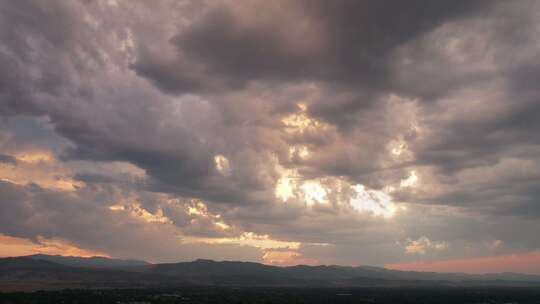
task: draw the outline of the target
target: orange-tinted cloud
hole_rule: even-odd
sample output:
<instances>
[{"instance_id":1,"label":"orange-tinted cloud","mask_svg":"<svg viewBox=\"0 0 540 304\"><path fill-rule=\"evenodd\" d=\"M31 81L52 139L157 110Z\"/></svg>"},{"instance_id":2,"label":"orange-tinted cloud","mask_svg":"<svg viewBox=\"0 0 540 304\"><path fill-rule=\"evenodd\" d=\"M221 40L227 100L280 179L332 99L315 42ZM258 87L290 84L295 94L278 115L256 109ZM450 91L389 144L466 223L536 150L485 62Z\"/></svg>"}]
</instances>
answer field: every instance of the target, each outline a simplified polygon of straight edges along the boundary
<instances>
[{"instance_id":1,"label":"orange-tinted cloud","mask_svg":"<svg viewBox=\"0 0 540 304\"><path fill-rule=\"evenodd\" d=\"M385 267L391 269L411 271L424 271L447 272L485 273L510 272L514 272L534 274L540 274L540 251L500 256L493 256L463 259L455 259L451 260L402 263L386 264Z\"/></svg>"},{"instance_id":2,"label":"orange-tinted cloud","mask_svg":"<svg viewBox=\"0 0 540 304\"><path fill-rule=\"evenodd\" d=\"M48 239L38 236L37 242L23 238L18 238L0 234L0 257L17 256L21 256L35 254L48 254L53 255L76 256L88 257L93 256L107 256L106 254L99 252L80 248L76 246L68 241L56 238Z\"/></svg>"},{"instance_id":3,"label":"orange-tinted cloud","mask_svg":"<svg viewBox=\"0 0 540 304\"><path fill-rule=\"evenodd\" d=\"M17 161L17 165L5 164L0 163L0 180L8 181L15 184L22 185L33 183L45 188L60 191L73 191L78 187L82 186L81 182L72 179L70 170L54 157L53 152L45 151L26 151L13 155Z\"/></svg>"},{"instance_id":4,"label":"orange-tinted cloud","mask_svg":"<svg viewBox=\"0 0 540 304\"><path fill-rule=\"evenodd\" d=\"M267 250L263 256L263 262L264 264L280 266L306 265L316 265L321 263L318 260L304 257L299 253L295 251L275 251Z\"/></svg>"}]
</instances>

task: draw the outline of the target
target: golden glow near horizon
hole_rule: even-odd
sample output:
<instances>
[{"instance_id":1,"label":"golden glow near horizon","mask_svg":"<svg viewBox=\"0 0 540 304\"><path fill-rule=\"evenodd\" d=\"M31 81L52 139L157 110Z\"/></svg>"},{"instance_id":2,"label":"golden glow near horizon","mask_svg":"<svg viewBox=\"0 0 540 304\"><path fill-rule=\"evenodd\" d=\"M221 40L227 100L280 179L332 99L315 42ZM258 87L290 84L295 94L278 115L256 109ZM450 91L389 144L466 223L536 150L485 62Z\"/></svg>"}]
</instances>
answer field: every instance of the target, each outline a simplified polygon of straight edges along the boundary
<instances>
[{"instance_id":1,"label":"golden glow near horizon","mask_svg":"<svg viewBox=\"0 0 540 304\"><path fill-rule=\"evenodd\" d=\"M278 250L280 251L272 250L265 250L262 259L264 264L282 266L305 265L319 265L321 264L319 260L312 258L307 258L303 256L300 252L291 250Z\"/></svg>"},{"instance_id":2,"label":"golden glow near horizon","mask_svg":"<svg viewBox=\"0 0 540 304\"><path fill-rule=\"evenodd\" d=\"M246 246L250 246L262 249L275 249L286 248L296 250L299 248L301 243L297 242L293 242L276 240L272 239L267 235L261 235L251 232L244 232L236 237L213 238L195 237L186 236L182 238L183 243L194 243L217 244L233 244Z\"/></svg>"},{"instance_id":3,"label":"golden glow near horizon","mask_svg":"<svg viewBox=\"0 0 540 304\"><path fill-rule=\"evenodd\" d=\"M17 256L21 256L35 254L41 254L58 255L87 257L96 256L104 256L109 256L101 252L79 248L69 241L58 238L52 238L48 239L41 236L37 236L37 241L35 242L29 239L9 236L0 233L0 257Z\"/></svg>"},{"instance_id":4,"label":"golden glow near horizon","mask_svg":"<svg viewBox=\"0 0 540 304\"><path fill-rule=\"evenodd\" d=\"M266 251L263 255L262 260L263 260L265 264L274 265L288 265L293 261L297 260L301 255L298 252L294 251Z\"/></svg>"}]
</instances>

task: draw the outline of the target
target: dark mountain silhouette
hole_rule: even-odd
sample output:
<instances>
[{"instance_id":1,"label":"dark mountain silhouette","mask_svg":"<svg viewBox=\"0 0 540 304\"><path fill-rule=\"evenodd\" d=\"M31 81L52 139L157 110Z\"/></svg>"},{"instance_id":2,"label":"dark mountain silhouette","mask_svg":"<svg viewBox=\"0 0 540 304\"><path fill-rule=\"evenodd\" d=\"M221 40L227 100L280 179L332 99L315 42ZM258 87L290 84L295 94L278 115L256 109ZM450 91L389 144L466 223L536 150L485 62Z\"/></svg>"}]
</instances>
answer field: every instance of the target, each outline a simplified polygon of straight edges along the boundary
<instances>
[{"instance_id":1,"label":"dark mountain silhouette","mask_svg":"<svg viewBox=\"0 0 540 304\"><path fill-rule=\"evenodd\" d=\"M131 287L140 288L156 286L165 286L169 284L189 284L176 278L162 276L154 274L134 272L111 268L74 267L43 260L25 257L0 258L0 291L11 290L63 289L64 288L111 288L115 287L120 288Z\"/></svg>"},{"instance_id":2,"label":"dark mountain silhouette","mask_svg":"<svg viewBox=\"0 0 540 304\"><path fill-rule=\"evenodd\" d=\"M248 262L198 260L191 262L152 264L138 261L133 265L122 260L100 258L99 268L91 257L75 259L71 257L30 256L26 257L6 258L0 259L0 290L32 286L33 289L77 287L101 287L134 288L195 285L257 286L324 287L347 286L384 286L449 285L456 286L483 285L516 286L540 285L540 276L511 273L476 275L460 273L445 273L402 271L366 266L355 267L335 266L310 266L302 265L287 267L280 267ZM73 266L74 263L85 267ZM51 262L52 259L60 262Z\"/></svg>"},{"instance_id":3,"label":"dark mountain silhouette","mask_svg":"<svg viewBox=\"0 0 540 304\"><path fill-rule=\"evenodd\" d=\"M116 259L96 256L92 257L88 257L66 256L54 255L37 254L31 255L26 257L37 260L42 260L52 262L63 265L78 267L103 268L117 268L135 266L140 266L147 265L151 264L145 261L129 259Z\"/></svg>"}]
</instances>

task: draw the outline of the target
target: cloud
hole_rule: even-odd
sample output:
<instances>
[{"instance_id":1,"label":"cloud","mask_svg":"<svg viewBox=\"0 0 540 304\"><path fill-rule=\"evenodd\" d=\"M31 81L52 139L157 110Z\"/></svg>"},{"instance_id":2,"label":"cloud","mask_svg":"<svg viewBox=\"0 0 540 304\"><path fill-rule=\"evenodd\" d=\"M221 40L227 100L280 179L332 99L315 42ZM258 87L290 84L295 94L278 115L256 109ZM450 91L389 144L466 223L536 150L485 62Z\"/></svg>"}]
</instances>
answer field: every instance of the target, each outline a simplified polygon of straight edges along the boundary
<instances>
[{"instance_id":1,"label":"cloud","mask_svg":"<svg viewBox=\"0 0 540 304\"><path fill-rule=\"evenodd\" d=\"M189 93L195 91L216 89L220 90L240 87L251 81L324 81L353 84L368 89L372 86L379 88L389 82L388 67L392 50L396 47L451 18L461 17L483 6L481 2L473 3L463 1L455 2L451 5L441 4L434 5L425 1L411 1L399 4L384 1L379 3L338 1L331 4L321 1L303 1L293 3L283 2L274 3L256 2L242 6L225 2L214 5L204 11L198 19L192 22L170 41L177 48L178 56L168 65L159 65L151 55L145 54L132 66L139 74L149 78L162 88L172 93ZM268 12L260 17L260 11ZM208 87L206 83L218 85Z\"/></svg>"},{"instance_id":2,"label":"cloud","mask_svg":"<svg viewBox=\"0 0 540 304\"><path fill-rule=\"evenodd\" d=\"M78 248L83 252L105 252L110 255L122 257L130 257L135 253L138 258L164 261L189 260L202 256L209 258L259 261L263 253L256 247L240 245L234 242L226 244L188 243L182 241L182 232L168 222L159 220L160 212L151 213L145 209L131 207L125 212L120 212L113 208L109 208L119 197L119 193L107 193L105 189L100 192L83 190L75 193L68 193L44 189L34 185L22 186L2 181L0 185L0 195L4 203L1 208L0 226L5 235L31 240L37 247L32 249L33 252L42 252L38 244L48 247L58 243L61 248Z\"/></svg>"},{"instance_id":3,"label":"cloud","mask_svg":"<svg viewBox=\"0 0 540 304\"><path fill-rule=\"evenodd\" d=\"M410 270L417 271L452 272L461 272L482 274L487 273L516 272L522 273L537 274L540 266L540 256L538 252L526 252L510 255L496 256L480 257L468 259L460 259L437 261L396 264L388 264L385 266L391 269L410 271Z\"/></svg>"},{"instance_id":4,"label":"cloud","mask_svg":"<svg viewBox=\"0 0 540 304\"><path fill-rule=\"evenodd\" d=\"M0 156L0 163L7 164L15 165L16 163L16 158L10 155L6 155L2 154Z\"/></svg>"},{"instance_id":5,"label":"cloud","mask_svg":"<svg viewBox=\"0 0 540 304\"><path fill-rule=\"evenodd\" d=\"M505 254L515 250L536 251L540 245L531 232L537 229L540 167L538 134L539 92L535 80L540 73L537 2L455 1L450 3L370 1L255 1L240 5L230 1L164 1L157 3L118 1L116 6L105 2L29 1L0 3L0 63L11 73L0 73L0 173L4 214L0 234L37 241L37 236L68 241L79 248L121 256L140 251L140 257L166 261L210 254L208 248L220 248L226 257L261 261L264 256L281 264L291 260L341 264L382 264L413 259L417 255L404 253L407 245L426 259L483 257L493 249L485 244L500 239ZM301 244L297 248L273 254L259 246L239 242L248 233L277 242ZM443 242L449 246L444 250L433 250ZM156 247L143 249L141 244L148 242ZM504 230L513 221L511 232Z\"/></svg>"},{"instance_id":6,"label":"cloud","mask_svg":"<svg viewBox=\"0 0 540 304\"><path fill-rule=\"evenodd\" d=\"M405 247L405 252L408 254L419 254L424 255L429 250L446 250L448 247L448 243L444 242L435 242L424 236L416 240L408 240L408 244Z\"/></svg>"},{"instance_id":7,"label":"cloud","mask_svg":"<svg viewBox=\"0 0 540 304\"><path fill-rule=\"evenodd\" d=\"M105 254L81 249L64 240L58 239L46 239L40 236L37 237L37 241L33 241L28 239L11 237L3 235L0 235L0 244L2 244L2 248L0 251L0 256L4 257L29 255L36 254L60 255L89 257L96 256L106 256Z\"/></svg>"}]
</instances>

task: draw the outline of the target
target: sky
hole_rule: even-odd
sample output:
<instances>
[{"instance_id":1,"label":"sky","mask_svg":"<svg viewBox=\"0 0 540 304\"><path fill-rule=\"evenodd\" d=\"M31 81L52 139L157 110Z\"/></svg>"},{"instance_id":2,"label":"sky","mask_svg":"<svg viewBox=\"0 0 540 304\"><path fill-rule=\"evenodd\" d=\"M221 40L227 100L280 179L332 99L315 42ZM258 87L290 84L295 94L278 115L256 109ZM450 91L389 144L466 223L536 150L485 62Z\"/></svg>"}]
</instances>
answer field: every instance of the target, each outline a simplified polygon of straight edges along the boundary
<instances>
[{"instance_id":1,"label":"sky","mask_svg":"<svg viewBox=\"0 0 540 304\"><path fill-rule=\"evenodd\" d=\"M384 266L395 269L484 273L510 271L540 274L540 86L540 1L366 1L362 0L214 1L29 0L0 2L0 250L0 257L37 253L143 259L153 262L187 261L199 258L261 262L270 265L323 264Z\"/></svg>"}]
</instances>

